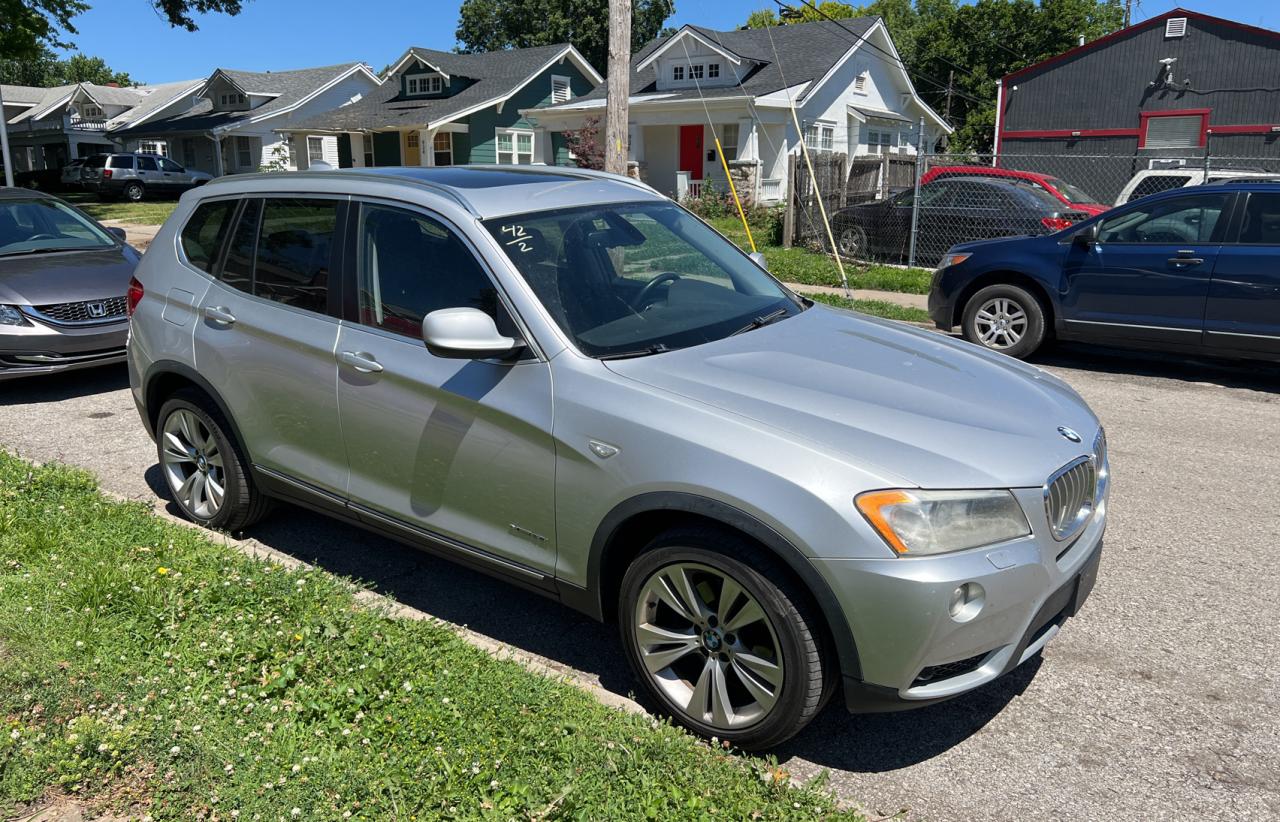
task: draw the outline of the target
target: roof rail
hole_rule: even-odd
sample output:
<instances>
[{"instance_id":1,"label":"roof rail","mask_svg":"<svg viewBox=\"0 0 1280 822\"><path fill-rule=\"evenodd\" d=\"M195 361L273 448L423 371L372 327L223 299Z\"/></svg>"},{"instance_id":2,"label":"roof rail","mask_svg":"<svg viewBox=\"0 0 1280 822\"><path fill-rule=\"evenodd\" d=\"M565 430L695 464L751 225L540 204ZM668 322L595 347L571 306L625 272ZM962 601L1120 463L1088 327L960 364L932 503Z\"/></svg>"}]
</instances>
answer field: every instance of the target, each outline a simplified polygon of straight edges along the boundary
<instances>
[{"instance_id":1,"label":"roof rail","mask_svg":"<svg viewBox=\"0 0 1280 822\"><path fill-rule=\"evenodd\" d=\"M355 178L370 182L386 182L390 180L422 187L447 198L458 204L474 217L479 218L480 214L471 204L454 189L431 181L413 177L364 172L360 169L335 169L323 171L303 170L297 171L226 175L217 177L205 184L203 188L220 184L255 179L305 178L312 179L330 179L336 171L346 178Z\"/></svg>"}]
</instances>

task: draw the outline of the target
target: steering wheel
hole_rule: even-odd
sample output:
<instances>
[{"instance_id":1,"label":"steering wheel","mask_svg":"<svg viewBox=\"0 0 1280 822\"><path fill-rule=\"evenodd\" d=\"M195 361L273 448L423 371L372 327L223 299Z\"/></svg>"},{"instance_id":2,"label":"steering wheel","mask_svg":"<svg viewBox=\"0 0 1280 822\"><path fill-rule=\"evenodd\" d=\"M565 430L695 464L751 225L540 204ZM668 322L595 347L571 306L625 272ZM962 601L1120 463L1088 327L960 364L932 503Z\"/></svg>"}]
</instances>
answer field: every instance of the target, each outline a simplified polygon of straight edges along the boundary
<instances>
[{"instance_id":1,"label":"steering wheel","mask_svg":"<svg viewBox=\"0 0 1280 822\"><path fill-rule=\"evenodd\" d=\"M666 283L672 282L681 278L680 274L672 272L665 272L656 276L646 283L630 304L633 310L640 311L650 300L655 290L660 286Z\"/></svg>"}]
</instances>

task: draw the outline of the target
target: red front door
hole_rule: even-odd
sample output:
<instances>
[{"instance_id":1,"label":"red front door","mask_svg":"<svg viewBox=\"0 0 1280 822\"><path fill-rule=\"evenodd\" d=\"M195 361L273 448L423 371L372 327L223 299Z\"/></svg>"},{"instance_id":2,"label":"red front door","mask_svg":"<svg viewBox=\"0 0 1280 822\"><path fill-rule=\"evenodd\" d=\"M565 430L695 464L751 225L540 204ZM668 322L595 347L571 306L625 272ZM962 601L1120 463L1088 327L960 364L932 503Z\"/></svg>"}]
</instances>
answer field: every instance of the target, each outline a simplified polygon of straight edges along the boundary
<instances>
[{"instance_id":1,"label":"red front door","mask_svg":"<svg viewBox=\"0 0 1280 822\"><path fill-rule=\"evenodd\" d=\"M699 180L703 178L703 127L700 125L680 126L679 171L689 171L691 179Z\"/></svg>"}]
</instances>

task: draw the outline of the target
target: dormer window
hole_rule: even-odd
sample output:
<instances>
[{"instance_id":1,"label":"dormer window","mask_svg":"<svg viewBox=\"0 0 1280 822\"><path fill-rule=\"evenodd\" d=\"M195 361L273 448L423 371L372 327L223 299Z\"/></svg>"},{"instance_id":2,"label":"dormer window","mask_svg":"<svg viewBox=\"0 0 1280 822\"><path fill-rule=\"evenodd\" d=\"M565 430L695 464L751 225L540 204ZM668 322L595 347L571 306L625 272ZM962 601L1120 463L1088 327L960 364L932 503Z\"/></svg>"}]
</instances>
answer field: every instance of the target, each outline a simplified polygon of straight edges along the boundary
<instances>
[{"instance_id":1,"label":"dormer window","mask_svg":"<svg viewBox=\"0 0 1280 822\"><path fill-rule=\"evenodd\" d=\"M672 81L683 81L685 78L685 69L684 65L679 64L672 66Z\"/></svg>"},{"instance_id":2,"label":"dormer window","mask_svg":"<svg viewBox=\"0 0 1280 822\"><path fill-rule=\"evenodd\" d=\"M419 75L406 76L406 93L410 95L431 94L441 93L443 89L443 78L439 75Z\"/></svg>"},{"instance_id":3,"label":"dormer window","mask_svg":"<svg viewBox=\"0 0 1280 822\"><path fill-rule=\"evenodd\" d=\"M720 64L717 62L707 63L707 77L710 79L717 79L720 75Z\"/></svg>"},{"instance_id":4,"label":"dormer window","mask_svg":"<svg viewBox=\"0 0 1280 822\"><path fill-rule=\"evenodd\" d=\"M244 94L238 93L224 93L219 95L219 105L228 107L242 105L246 105L246 98Z\"/></svg>"},{"instance_id":5,"label":"dormer window","mask_svg":"<svg viewBox=\"0 0 1280 822\"><path fill-rule=\"evenodd\" d=\"M81 107L81 115L83 118L90 119L101 118L104 114L103 109L99 106L95 104L86 104Z\"/></svg>"}]
</instances>

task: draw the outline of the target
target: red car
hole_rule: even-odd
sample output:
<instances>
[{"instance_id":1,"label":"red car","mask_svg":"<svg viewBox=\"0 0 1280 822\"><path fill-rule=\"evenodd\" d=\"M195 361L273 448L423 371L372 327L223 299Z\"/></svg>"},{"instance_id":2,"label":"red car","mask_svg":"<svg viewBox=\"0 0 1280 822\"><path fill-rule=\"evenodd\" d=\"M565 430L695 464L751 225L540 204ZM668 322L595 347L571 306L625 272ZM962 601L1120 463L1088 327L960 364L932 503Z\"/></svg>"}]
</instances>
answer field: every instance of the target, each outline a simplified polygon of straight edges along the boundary
<instances>
[{"instance_id":1,"label":"red car","mask_svg":"<svg viewBox=\"0 0 1280 822\"><path fill-rule=\"evenodd\" d=\"M921 178L922 185L937 179L962 176L980 176L1007 179L1026 183L1042 190L1076 211L1082 211L1091 216L1107 211L1111 206L1098 203L1097 199L1075 186L1052 176L1033 172L988 166L967 165L940 166L929 169Z\"/></svg>"}]
</instances>

